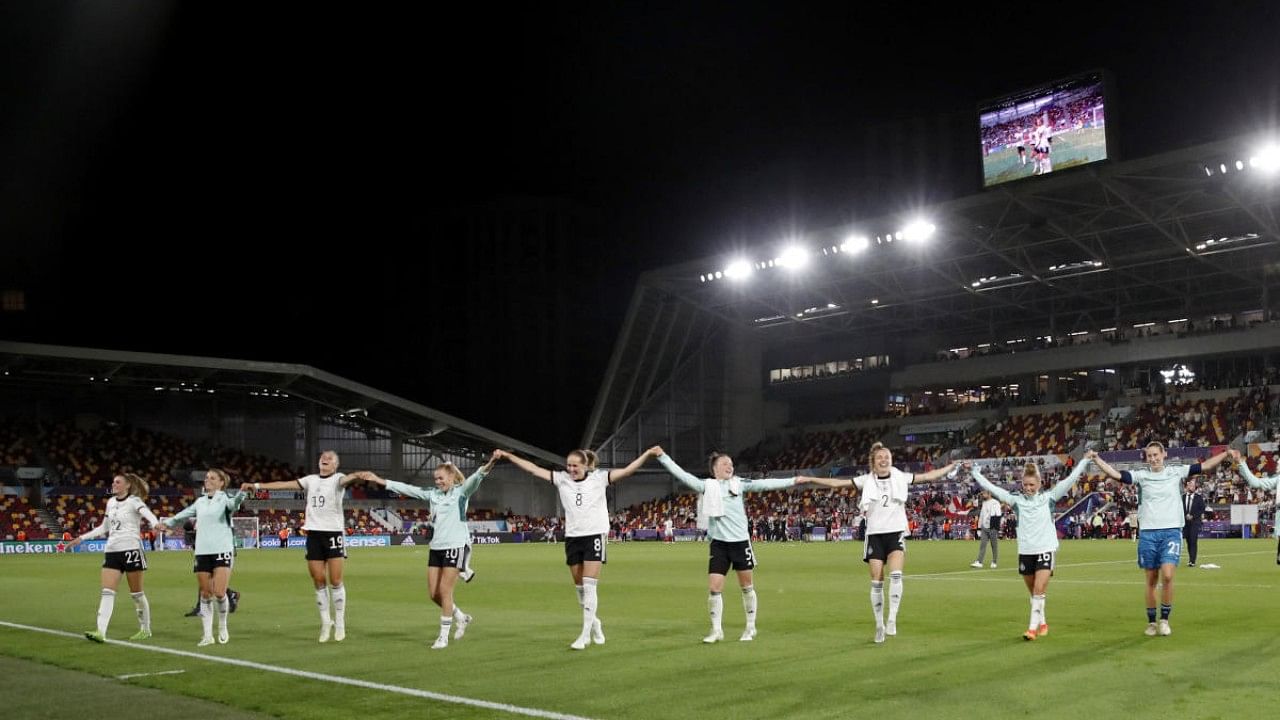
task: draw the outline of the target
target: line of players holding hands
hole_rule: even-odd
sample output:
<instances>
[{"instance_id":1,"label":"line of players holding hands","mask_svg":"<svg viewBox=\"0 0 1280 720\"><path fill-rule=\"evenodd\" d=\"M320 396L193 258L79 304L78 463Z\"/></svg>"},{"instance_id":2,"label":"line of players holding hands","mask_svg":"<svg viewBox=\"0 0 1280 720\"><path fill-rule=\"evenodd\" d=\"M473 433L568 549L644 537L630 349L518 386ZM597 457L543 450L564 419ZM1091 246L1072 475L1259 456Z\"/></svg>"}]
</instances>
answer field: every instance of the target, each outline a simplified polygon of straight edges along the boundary
<instances>
[{"instance_id":1,"label":"line of players holding hands","mask_svg":"<svg viewBox=\"0 0 1280 720\"><path fill-rule=\"evenodd\" d=\"M199 585L200 647L216 642L229 643L227 588L235 556L230 516L249 498L248 490L298 489L306 492L306 559L321 620L319 643L345 640L344 534L342 500L346 486L364 481L429 503L434 529L428 559L428 590L441 611L434 650L463 637L473 618L454 603L455 583L472 579L467 504L496 462L505 460L556 487L565 515L565 554L582 614L581 631L569 647L577 651L606 641L598 611L598 584L607 553L608 519L606 492L609 485L631 476L653 456L678 480L700 495L698 513L706 518L710 551L708 579L709 644L723 640L723 590L730 568L737 574L746 621L740 641L755 639L758 598L753 583L754 558L743 495L809 483L835 488L855 486L860 492L859 506L867 521L862 560L868 565L876 644L897 634L908 526L905 508L910 485L968 473L977 484L1017 512L1018 569L1029 591L1031 608L1025 640L1048 635L1044 600L1059 543L1053 520L1054 508L1091 464L1109 478L1140 487L1138 562L1146 577L1147 636L1170 635L1174 573L1180 558L1184 516L1180 492L1186 477L1209 471L1230 457L1251 487L1276 490L1280 475L1258 479L1233 449L1191 466L1167 466L1165 447L1154 441L1143 450L1149 469L1118 472L1090 450L1068 476L1046 490L1036 464L1026 464L1018 492L1009 492L988 481L976 466L954 462L926 473L910 474L893 467L890 450L877 442L869 453L870 472L854 478L807 477L752 480L736 477L731 457L717 453L710 458L710 477L699 478L679 467L659 446L652 447L622 469L598 470L594 452L576 449L567 455L564 471L552 471L503 450L495 450L487 462L468 477L450 462L434 468L434 487L421 487L382 478L369 471L340 474L338 454L330 450L320 454L317 473L292 481L244 484L232 491L228 474L217 468L207 471L201 496L174 517L159 520L146 506L147 483L129 472L115 477L102 524L72 541L72 547L87 539L107 535L96 629L84 634L90 640L104 643L121 575L127 579L140 627L130 640L151 638L150 607L142 586L146 562L141 543L141 520L167 529L190 517L197 521L194 571ZM889 580L887 614L884 587L886 568Z\"/></svg>"}]
</instances>

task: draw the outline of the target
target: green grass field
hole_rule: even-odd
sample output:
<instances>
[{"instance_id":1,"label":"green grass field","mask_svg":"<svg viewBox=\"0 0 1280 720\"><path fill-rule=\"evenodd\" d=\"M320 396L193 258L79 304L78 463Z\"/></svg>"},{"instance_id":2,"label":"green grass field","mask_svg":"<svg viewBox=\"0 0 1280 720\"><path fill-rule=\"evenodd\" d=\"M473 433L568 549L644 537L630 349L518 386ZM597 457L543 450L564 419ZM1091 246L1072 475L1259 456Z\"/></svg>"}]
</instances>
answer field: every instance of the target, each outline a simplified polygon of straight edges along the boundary
<instances>
[{"instance_id":1,"label":"green grass field","mask_svg":"<svg viewBox=\"0 0 1280 720\"><path fill-rule=\"evenodd\" d=\"M459 590L458 603L476 618L465 639L431 652L439 613L425 595L425 548L353 549L347 565L348 640L317 644L318 618L300 550L242 551L232 583L244 596L231 621L231 644L197 649L199 619L182 617L195 595L188 554L153 552L147 579L155 636L144 644L93 645L77 636L94 625L100 555L0 557L0 621L76 634L70 637L0 625L0 689L6 718L79 717L128 705L141 712L229 718L518 717L510 712L405 694L417 690L587 718L842 718L869 711L879 718L981 717L1208 718L1263 714L1274 706L1280 650L1274 640L1280 583L1273 539L1203 541L1200 561L1220 564L1222 569L1179 568L1172 637L1146 638L1141 578L1130 541L1065 542L1048 595L1049 636L1031 643L1020 639L1028 613L1027 593L1015 570L1014 543L1002 542L1001 569L969 570L976 542L912 542L897 637L875 646L860 543L758 545L759 638L737 643L744 619L736 590L726 588L724 643L706 647L699 641L706 632L706 545L613 544L600 587L600 610L609 642L580 653L567 649L581 621L560 545L483 546L475 550L476 581ZM137 626L123 583L108 637L127 638ZM183 672L116 680L121 674ZM238 666L213 661L222 657L249 662Z\"/></svg>"},{"instance_id":2,"label":"green grass field","mask_svg":"<svg viewBox=\"0 0 1280 720\"><path fill-rule=\"evenodd\" d=\"M1103 159L1106 155L1105 128L1086 128L1053 136L1051 159L1053 172ZM1033 176L1034 164L1029 152L1025 166L1020 162L1015 148L1007 148L983 158L984 185L987 186Z\"/></svg>"}]
</instances>

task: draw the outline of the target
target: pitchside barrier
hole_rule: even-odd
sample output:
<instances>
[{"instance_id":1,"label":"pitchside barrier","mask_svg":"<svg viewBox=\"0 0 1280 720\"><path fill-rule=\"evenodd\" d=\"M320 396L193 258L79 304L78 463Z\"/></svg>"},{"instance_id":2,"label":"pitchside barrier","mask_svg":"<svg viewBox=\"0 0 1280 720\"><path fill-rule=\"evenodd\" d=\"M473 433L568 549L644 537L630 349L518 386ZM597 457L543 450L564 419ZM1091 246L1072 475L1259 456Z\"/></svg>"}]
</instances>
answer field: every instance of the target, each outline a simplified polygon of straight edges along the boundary
<instances>
[{"instance_id":1,"label":"pitchside barrier","mask_svg":"<svg viewBox=\"0 0 1280 720\"><path fill-rule=\"evenodd\" d=\"M60 540L0 541L0 555L50 554L71 553L103 553L106 543L106 539L92 539L72 548L69 542ZM383 535L349 535L343 541L348 548L360 547L428 546L431 538L421 535L395 534ZM472 545L541 542L544 534L540 531L527 533L515 532L474 533L471 539ZM267 535L260 538L258 545L237 546L241 549L281 549L281 539L277 536ZM187 551L191 550L182 537L166 537L163 546L165 551ZM303 549L307 545L305 536L297 535L288 537L286 548L291 549ZM144 551L153 552L149 543L144 543Z\"/></svg>"},{"instance_id":2,"label":"pitchside barrier","mask_svg":"<svg viewBox=\"0 0 1280 720\"><path fill-rule=\"evenodd\" d=\"M16 555L80 553L100 553L104 551L106 540L86 540L73 549L66 541L58 540L0 541L0 556ZM348 536L345 541L347 547L428 547L430 537L421 535L392 534L388 535L360 535ZM1228 521L1208 521L1204 525L1200 536L1207 538L1240 537L1244 538L1266 536L1268 528L1264 525L1232 526ZM544 541L544 532L476 533L471 537L472 545L528 543L539 543ZM832 531L817 525L812 532L811 541L819 542L860 540L852 528L845 527ZM680 529L675 531L675 541L680 542L693 542L704 539L693 530ZM183 538L166 538L164 544L165 551L190 551ZM635 530L631 540L652 541L661 540L661 535L655 530ZM261 538L259 547L266 549L281 549L280 539L274 535ZM305 536L290 536L287 542L287 549L304 549L306 544ZM803 540L799 528L790 528L789 541ZM149 544L143 548L152 553ZM256 549L251 546L243 549Z\"/></svg>"}]
</instances>

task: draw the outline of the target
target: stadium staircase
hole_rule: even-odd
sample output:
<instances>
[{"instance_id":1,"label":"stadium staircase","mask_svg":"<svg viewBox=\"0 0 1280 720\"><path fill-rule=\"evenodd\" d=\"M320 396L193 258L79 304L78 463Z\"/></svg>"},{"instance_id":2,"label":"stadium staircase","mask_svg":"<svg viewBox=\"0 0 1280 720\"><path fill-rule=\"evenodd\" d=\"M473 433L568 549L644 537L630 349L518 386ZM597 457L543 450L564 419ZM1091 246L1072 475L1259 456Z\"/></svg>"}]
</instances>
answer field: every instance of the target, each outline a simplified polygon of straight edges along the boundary
<instances>
[{"instance_id":1,"label":"stadium staircase","mask_svg":"<svg viewBox=\"0 0 1280 720\"><path fill-rule=\"evenodd\" d=\"M1266 434L1259 430L1253 430L1240 433L1227 444L1231 447L1244 449L1251 443L1258 443L1266 441Z\"/></svg>"},{"instance_id":2,"label":"stadium staircase","mask_svg":"<svg viewBox=\"0 0 1280 720\"><path fill-rule=\"evenodd\" d=\"M390 508L372 508L369 513L386 531L393 533L399 533L404 531L404 521L395 511Z\"/></svg>"},{"instance_id":3,"label":"stadium staircase","mask_svg":"<svg viewBox=\"0 0 1280 720\"><path fill-rule=\"evenodd\" d=\"M24 437L35 461L44 471L44 479L40 482L48 482L52 479L60 477L51 458L46 453L43 446L32 433L25 433ZM36 512L41 522L49 531L49 537L61 537L65 530L57 514L44 507L37 507ZM47 502L47 498L41 493L40 502L42 506Z\"/></svg>"},{"instance_id":4,"label":"stadium staircase","mask_svg":"<svg viewBox=\"0 0 1280 720\"><path fill-rule=\"evenodd\" d=\"M1085 452L1094 447L1100 443L1093 433L1089 432L1085 437L1081 439L1077 445L1068 452L1074 463L1078 464L1082 459Z\"/></svg>"},{"instance_id":5,"label":"stadium staircase","mask_svg":"<svg viewBox=\"0 0 1280 720\"><path fill-rule=\"evenodd\" d=\"M49 537L61 537L65 529L56 515L47 509L39 508L35 510L41 522L49 531Z\"/></svg>"},{"instance_id":6,"label":"stadium staircase","mask_svg":"<svg viewBox=\"0 0 1280 720\"><path fill-rule=\"evenodd\" d=\"M1066 510L1055 515L1055 525L1060 533L1066 533L1066 525L1065 520L1068 516L1077 514L1082 518L1089 519L1108 503L1100 492L1091 492Z\"/></svg>"}]
</instances>

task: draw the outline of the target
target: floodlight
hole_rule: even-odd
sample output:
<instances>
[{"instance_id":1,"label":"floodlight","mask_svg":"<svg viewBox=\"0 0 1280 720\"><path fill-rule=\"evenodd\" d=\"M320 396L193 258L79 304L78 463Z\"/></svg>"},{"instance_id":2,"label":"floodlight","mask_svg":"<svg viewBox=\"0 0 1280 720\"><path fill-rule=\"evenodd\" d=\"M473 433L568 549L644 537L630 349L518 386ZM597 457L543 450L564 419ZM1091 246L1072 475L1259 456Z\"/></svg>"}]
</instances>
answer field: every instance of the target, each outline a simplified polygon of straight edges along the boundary
<instances>
[{"instance_id":1,"label":"floodlight","mask_svg":"<svg viewBox=\"0 0 1280 720\"><path fill-rule=\"evenodd\" d=\"M746 260L739 259L731 262L724 271L724 276L734 280L744 280L752 273L752 265Z\"/></svg>"},{"instance_id":2,"label":"floodlight","mask_svg":"<svg viewBox=\"0 0 1280 720\"><path fill-rule=\"evenodd\" d=\"M1275 144L1269 144L1261 149L1255 158L1251 158L1251 165L1268 173L1273 173L1280 169L1280 147Z\"/></svg>"},{"instance_id":3,"label":"floodlight","mask_svg":"<svg viewBox=\"0 0 1280 720\"><path fill-rule=\"evenodd\" d=\"M907 225L905 229L899 234L899 239L903 239L914 242L926 240L932 236L936 230L936 226L926 221L918 220Z\"/></svg>"},{"instance_id":4,"label":"floodlight","mask_svg":"<svg viewBox=\"0 0 1280 720\"><path fill-rule=\"evenodd\" d=\"M857 253L861 252L869 247L869 241L867 237L863 236L850 236L844 240L840 247L843 252L850 253Z\"/></svg>"},{"instance_id":5,"label":"floodlight","mask_svg":"<svg viewBox=\"0 0 1280 720\"><path fill-rule=\"evenodd\" d=\"M801 268L807 264L809 257L806 249L797 245L793 245L784 249L779 258L774 259L779 266L794 270Z\"/></svg>"}]
</instances>

